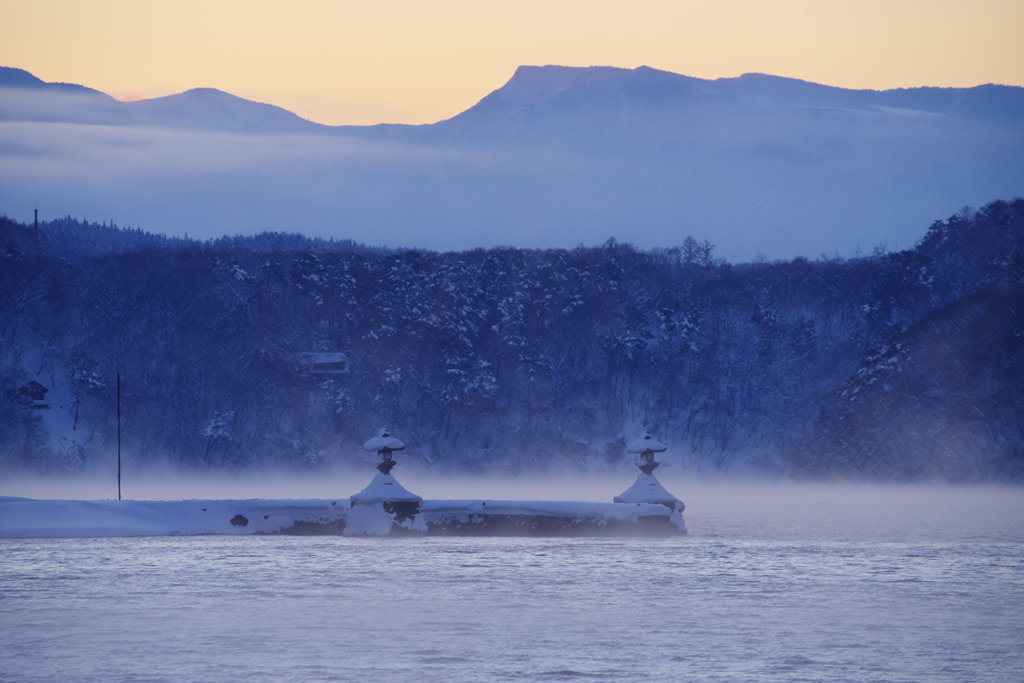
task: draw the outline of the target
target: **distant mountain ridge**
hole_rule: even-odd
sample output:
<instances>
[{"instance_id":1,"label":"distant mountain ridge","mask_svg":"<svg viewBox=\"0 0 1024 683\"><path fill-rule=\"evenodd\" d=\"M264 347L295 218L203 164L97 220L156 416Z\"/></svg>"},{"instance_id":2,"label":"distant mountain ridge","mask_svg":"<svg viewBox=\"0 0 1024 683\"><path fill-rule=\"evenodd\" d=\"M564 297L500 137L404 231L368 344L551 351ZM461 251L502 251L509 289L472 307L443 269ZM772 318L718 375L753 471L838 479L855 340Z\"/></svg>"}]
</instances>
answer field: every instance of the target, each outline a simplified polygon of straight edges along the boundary
<instances>
[{"instance_id":1,"label":"distant mountain ridge","mask_svg":"<svg viewBox=\"0 0 1024 683\"><path fill-rule=\"evenodd\" d=\"M308 132L318 130L320 126L280 107L248 100L214 88L194 88L182 93L158 98L128 102L128 107L136 117L151 125L184 126L201 128L206 127L252 133L271 132Z\"/></svg>"},{"instance_id":2,"label":"distant mountain ridge","mask_svg":"<svg viewBox=\"0 0 1024 683\"><path fill-rule=\"evenodd\" d=\"M887 90L852 90L784 77L752 73L733 78L701 79L645 67L630 69L595 67L523 66L518 69L508 83L486 96L476 105L452 118L433 125L441 127L489 118L495 119L534 115L543 109L576 112L591 108L612 108L618 111L679 107L706 107L717 110L750 107L761 109L785 108L886 113L900 111L969 118L1014 118L1019 122L1024 115L1024 88L989 84L966 88L922 88Z\"/></svg>"},{"instance_id":3,"label":"distant mountain ridge","mask_svg":"<svg viewBox=\"0 0 1024 683\"><path fill-rule=\"evenodd\" d=\"M61 82L45 82L24 69L9 67L0 67L0 88L18 88L83 93L106 97L113 100L113 98L100 91L80 85Z\"/></svg>"},{"instance_id":4,"label":"distant mountain ridge","mask_svg":"<svg viewBox=\"0 0 1024 683\"><path fill-rule=\"evenodd\" d=\"M91 89L42 82L21 69L0 68L0 144L11 150L0 176L0 211L23 216L25 198L42 198L53 214L111 218L158 232L201 236L291 230L388 246L413 245L440 250L491 246L560 247L601 243L611 235L647 247L671 246L687 235L713 242L732 261L857 253L880 245L907 247L934 215L950 215L961 207L1024 194L1024 88L989 84L968 88L852 90L757 73L710 81L651 68L522 66L502 85L468 109L442 121L426 125L322 126L278 107L207 88L136 102L120 102Z\"/></svg>"},{"instance_id":5,"label":"distant mountain ridge","mask_svg":"<svg viewBox=\"0 0 1024 683\"><path fill-rule=\"evenodd\" d=\"M25 70L0 66L0 99L4 90L24 90L44 96L61 96L61 107L41 118L32 118L42 103L36 100L31 107L11 107L13 98L0 100L0 120L32 120L101 123L109 125L135 125L198 128L246 133L308 132L328 128L306 120L280 107L248 100L214 88L194 88L181 93L150 99L122 102L97 90L73 84L44 82ZM66 99L67 95L80 95L97 100L77 107ZM102 102L103 108L96 109L96 101Z\"/></svg>"}]
</instances>

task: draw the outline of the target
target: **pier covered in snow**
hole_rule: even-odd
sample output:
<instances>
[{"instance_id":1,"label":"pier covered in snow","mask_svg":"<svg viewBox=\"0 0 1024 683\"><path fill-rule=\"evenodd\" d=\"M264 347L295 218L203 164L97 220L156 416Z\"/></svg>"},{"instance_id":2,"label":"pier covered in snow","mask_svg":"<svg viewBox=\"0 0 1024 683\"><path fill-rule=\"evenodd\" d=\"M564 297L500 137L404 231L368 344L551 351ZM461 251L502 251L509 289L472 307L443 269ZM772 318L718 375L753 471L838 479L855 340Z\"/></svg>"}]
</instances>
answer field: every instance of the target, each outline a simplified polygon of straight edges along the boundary
<instances>
[{"instance_id":1,"label":"pier covered in snow","mask_svg":"<svg viewBox=\"0 0 1024 683\"><path fill-rule=\"evenodd\" d=\"M667 448L648 435L628 446L637 455L640 471L635 483L611 502L591 502L544 500L424 499L407 489L390 473L396 465L393 454L406 446L384 429L364 444L364 448L379 455L378 471L366 487L347 498L299 500L252 499L248 500L104 501L48 500L0 497L0 537L149 536L155 535L260 534L393 536L420 535L666 536L686 533L682 502L666 491L653 474L653 454Z\"/></svg>"}]
</instances>

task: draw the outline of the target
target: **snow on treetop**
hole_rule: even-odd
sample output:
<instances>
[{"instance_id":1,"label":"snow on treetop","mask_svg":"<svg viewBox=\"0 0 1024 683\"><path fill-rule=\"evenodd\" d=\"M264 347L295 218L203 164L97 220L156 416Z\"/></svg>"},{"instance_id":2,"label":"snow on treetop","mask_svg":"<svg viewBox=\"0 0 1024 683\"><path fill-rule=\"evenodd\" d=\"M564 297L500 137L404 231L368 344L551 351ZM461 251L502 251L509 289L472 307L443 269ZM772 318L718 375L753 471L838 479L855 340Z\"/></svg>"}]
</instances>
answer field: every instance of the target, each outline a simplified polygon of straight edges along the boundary
<instances>
[{"instance_id":1,"label":"snow on treetop","mask_svg":"<svg viewBox=\"0 0 1024 683\"><path fill-rule=\"evenodd\" d=\"M649 434L645 434L642 438L631 442L627 447L628 452L635 453L641 453L646 451L659 452L667 451L667 446L654 438Z\"/></svg>"}]
</instances>

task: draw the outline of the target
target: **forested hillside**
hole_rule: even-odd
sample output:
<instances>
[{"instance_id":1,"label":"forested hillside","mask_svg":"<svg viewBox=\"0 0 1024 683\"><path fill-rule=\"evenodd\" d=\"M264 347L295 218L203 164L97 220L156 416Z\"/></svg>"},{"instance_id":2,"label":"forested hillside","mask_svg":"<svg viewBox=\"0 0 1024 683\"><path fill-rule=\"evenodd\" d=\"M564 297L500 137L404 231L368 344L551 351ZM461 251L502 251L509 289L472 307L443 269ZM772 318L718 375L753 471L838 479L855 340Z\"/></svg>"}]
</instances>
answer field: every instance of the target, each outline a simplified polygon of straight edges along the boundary
<instances>
[{"instance_id":1,"label":"forested hillside","mask_svg":"<svg viewBox=\"0 0 1024 683\"><path fill-rule=\"evenodd\" d=\"M356 460L361 442L386 423L409 445L407 459L421 459L436 471L539 471L554 464L596 471L624 463L624 443L648 428L672 446L667 460L683 470L767 469L805 476L972 480L1024 477L1024 201L998 202L932 224L914 249L855 258L730 264L715 258L712 244L686 239L677 248L645 251L611 240L601 247L566 250L491 249L454 253L373 250L354 244L274 234L204 243L67 220L31 227L3 220L0 229L0 469L60 471L109 466L115 445L115 377L122 375L124 451L136 467L167 462L183 468L324 468ZM346 353L349 372L318 372L300 354L313 351ZM33 380L47 390L43 398L31 396Z\"/></svg>"}]
</instances>

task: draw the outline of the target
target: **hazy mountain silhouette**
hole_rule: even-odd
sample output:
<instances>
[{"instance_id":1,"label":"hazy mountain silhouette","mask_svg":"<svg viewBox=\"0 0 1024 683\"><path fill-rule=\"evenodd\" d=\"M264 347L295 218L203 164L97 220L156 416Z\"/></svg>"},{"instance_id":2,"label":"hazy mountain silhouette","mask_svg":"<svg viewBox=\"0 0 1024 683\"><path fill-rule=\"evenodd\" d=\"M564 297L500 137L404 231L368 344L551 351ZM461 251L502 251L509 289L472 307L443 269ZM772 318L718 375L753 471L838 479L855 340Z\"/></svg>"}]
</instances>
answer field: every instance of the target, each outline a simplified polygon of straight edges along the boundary
<instances>
[{"instance_id":1,"label":"hazy mountain silhouette","mask_svg":"<svg viewBox=\"0 0 1024 683\"><path fill-rule=\"evenodd\" d=\"M0 66L0 119L29 121L95 123L110 125L134 125L193 128L249 133L304 132L328 128L306 120L282 108L241 98L213 88L195 88L182 93L139 101L121 102L97 90L74 84L44 82L25 70Z\"/></svg>"},{"instance_id":2,"label":"hazy mountain silhouette","mask_svg":"<svg viewBox=\"0 0 1024 683\"><path fill-rule=\"evenodd\" d=\"M26 70L10 67L0 67L0 88L17 88L51 92L73 93L93 95L114 101L111 97L100 91L77 84L58 82L44 82Z\"/></svg>"},{"instance_id":3,"label":"hazy mountain silhouette","mask_svg":"<svg viewBox=\"0 0 1024 683\"><path fill-rule=\"evenodd\" d=\"M280 107L247 100L213 88L194 88L180 94L126 103L136 120L151 125L178 126L252 133L295 132L307 132L324 128Z\"/></svg>"}]
</instances>

